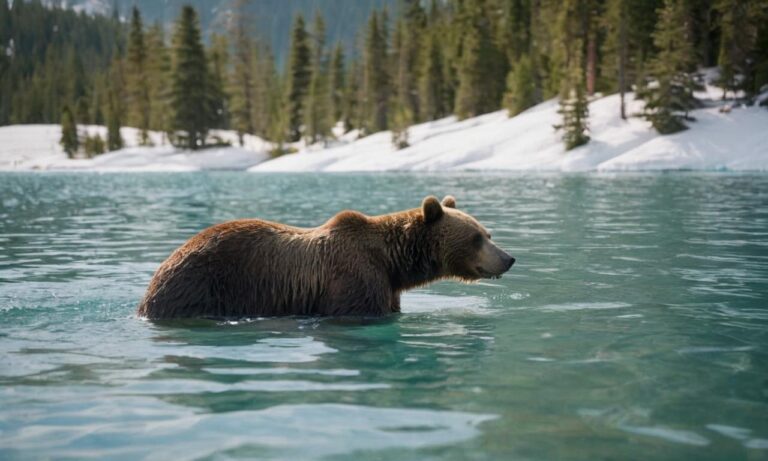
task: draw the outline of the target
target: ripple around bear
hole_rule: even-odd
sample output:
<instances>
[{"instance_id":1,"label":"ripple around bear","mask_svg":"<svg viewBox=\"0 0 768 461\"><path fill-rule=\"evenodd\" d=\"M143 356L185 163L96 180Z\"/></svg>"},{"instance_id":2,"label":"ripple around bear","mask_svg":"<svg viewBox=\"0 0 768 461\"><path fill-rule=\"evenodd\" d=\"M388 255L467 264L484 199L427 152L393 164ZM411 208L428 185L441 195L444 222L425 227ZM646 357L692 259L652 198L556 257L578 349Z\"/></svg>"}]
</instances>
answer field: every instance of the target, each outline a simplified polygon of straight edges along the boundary
<instances>
[{"instance_id":1,"label":"ripple around bear","mask_svg":"<svg viewBox=\"0 0 768 461\"><path fill-rule=\"evenodd\" d=\"M436 197L424 198L422 207L380 216L370 217L355 211L342 211L320 227L305 229L254 219L237 220L216 225L202 231L179 248L158 268L138 309L138 315L152 319L195 317L229 318L298 315L344 315L377 316L400 311L400 294L404 291L442 278L453 278L465 281L499 277L513 265L515 259L494 245L486 229L471 216L456 209L455 199L449 195L440 203Z\"/></svg>"}]
</instances>

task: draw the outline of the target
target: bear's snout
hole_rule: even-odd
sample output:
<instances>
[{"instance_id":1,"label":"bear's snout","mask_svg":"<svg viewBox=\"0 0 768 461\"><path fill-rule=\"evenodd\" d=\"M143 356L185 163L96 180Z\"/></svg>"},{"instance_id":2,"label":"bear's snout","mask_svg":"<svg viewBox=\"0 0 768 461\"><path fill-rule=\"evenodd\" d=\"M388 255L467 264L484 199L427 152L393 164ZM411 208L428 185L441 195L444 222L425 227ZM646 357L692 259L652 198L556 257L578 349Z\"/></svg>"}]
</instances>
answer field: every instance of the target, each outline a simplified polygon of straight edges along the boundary
<instances>
[{"instance_id":1,"label":"bear's snout","mask_svg":"<svg viewBox=\"0 0 768 461\"><path fill-rule=\"evenodd\" d=\"M487 241L479 255L479 265L475 268L482 278L497 278L510 269L514 263L516 259L489 241Z\"/></svg>"}]
</instances>

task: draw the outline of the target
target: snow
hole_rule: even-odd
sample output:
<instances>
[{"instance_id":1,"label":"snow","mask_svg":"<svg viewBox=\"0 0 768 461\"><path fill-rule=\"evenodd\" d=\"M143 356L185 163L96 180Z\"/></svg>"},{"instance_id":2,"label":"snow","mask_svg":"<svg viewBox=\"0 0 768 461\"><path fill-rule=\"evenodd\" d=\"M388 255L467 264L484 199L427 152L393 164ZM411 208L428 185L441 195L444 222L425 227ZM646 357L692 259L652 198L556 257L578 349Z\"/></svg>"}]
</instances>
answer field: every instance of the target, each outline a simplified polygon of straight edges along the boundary
<instances>
[{"instance_id":1,"label":"snow","mask_svg":"<svg viewBox=\"0 0 768 461\"><path fill-rule=\"evenodd\" d=\"M339 172L348 171L384 171L417 170L422 171L477 170L560 171L628 171L682 169L705 170L768 170L768 111L758 107L736 107L728 114L719 112L720 103L711 100L709 106L690 113L697 121L689 123L690 129L673 135L662 136L655 132L649 123L638 117L622 120L619 116L620 101L618 94L596 99L590 103L590 143L566 153L559 134L552 127L560 122L556 100L547 101L513 118L501 111L461 121L452 117L413 126L410 130L410 147L397 151L392 145L390 132L383 132L355 140L348 138L329 148L321 149L311 146L296 153L254 166L248 171L263 172L315 171ZM627 94L627 114L638 114L642 109L642 102ZM709 86L701 95L719 98L723 91Z\"/></svg>"},{"instance_id":2,"label":"snow","mask_svg":"<svg viewBox=\"0 0 768 461\"><path fill-rule=\"evenodd\" d=\"M116 171L187 171L224 169L260 172L431 171L471 170L488 171L604 171L701 170L768 171L768 109L755 105L748 107L721 101L722 90L708 85L698 96L703 100L704 108L691 111L696 122L689 122L689 130L662 137L648 123L637 116L622 121L619 116L619 95L599 97L590 102L590 143L566 153L560 135L552 126L560 122L557 102L553 100L542 103L510 119L504 110L464 120L450 117L413 126L409 130L410 147L397 151L392 145L390 132L383 132L360 138L357 132L342 133L340 126L334 128L336 139L324 145L291 144L298 152L270 160L271 144L256 136L245 136L245 146L212 148L194 152L178 150L168 145L160 132L150 132L152 147L137 147L138 130L124 127L121 133L128 147L89 159L68 159L59 145L60 129L58 125L21 125L0 127L0 170L27 170L34 169ZM642 102L627 94L627 115L637 115L642 109ZM238 146L234 131L213 131L210 135ZM106 128L98 126L80 126L79 131L106 137ZM733 108L724 114L719 110L726 103ZM768 98L768 91L759 97Z\"/></svg>"},{"instance_id":3,"label":"snow","mask_svg":"<svg viewBox=\"0 0 768 461\"><path fill-rule=\"evenodd\" d=\"M0 170L82 170L105 171L187 171L210 170L244 170L268 159L270 144L255 136L245 136L243 147L215 147L194 152L176 149L169 144L161 132L149 132L152 147L138 146L139 130L127 127L121 129L121 134L127 147L88 159L84 158L68 159L59 144L61 133L59 125L17 125L0 127ZM233 145L238 145L236 133L232 131L214 130L209 134ZM77 127L81 134L99 135L106 140L106 127L89 125Z\"/></svg>"}]
</instances>

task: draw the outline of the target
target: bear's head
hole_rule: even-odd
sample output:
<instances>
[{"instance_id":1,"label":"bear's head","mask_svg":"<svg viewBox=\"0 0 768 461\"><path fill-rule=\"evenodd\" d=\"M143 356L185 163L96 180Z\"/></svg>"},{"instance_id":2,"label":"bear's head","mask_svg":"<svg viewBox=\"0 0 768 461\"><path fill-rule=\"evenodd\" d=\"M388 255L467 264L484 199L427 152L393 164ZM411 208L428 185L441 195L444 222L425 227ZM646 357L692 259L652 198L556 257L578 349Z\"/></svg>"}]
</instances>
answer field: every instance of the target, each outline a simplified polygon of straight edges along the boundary
<instances>
[{"instance_id":1,"label":"bear's head","mask_svg":"<svg viewBox=\"0 0 768 461\"><path fill-rule=\"evenodd\" d=\"M430 237L436 239L437 258L440 262L442 276L453 277L468 281L484 278L498 278L514 265L515 259L494 244L488 231L473 217L457 209L455 199L451 196L446 196L441 203L435 196L428 196L422 203L422 211L425 224L429 227Z\"/></svg>"}]
</instances>

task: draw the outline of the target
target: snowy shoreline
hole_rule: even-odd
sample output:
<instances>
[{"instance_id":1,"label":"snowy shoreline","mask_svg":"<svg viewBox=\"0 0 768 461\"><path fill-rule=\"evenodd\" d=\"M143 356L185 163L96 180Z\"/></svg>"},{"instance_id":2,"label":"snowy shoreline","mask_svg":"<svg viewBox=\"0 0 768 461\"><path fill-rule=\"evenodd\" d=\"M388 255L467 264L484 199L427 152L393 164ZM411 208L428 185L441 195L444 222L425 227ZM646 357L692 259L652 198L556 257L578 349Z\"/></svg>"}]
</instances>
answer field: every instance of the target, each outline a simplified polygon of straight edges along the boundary
<instances>
[{"instance_id":1,"label":"snowy shoreline","mask_svg":"<svg viewBox=\"0 0 768 461\"><path fill-rule=\"evenodd\" d=\"M689 122L689 130L671 135L659 136L645 120L635 117L624 120L619 119L619 95L612 95L596 99L590 103L590 143L566 153L557 132L552 127L559 122L556 100L546 101L510 119L504 110L460 121L451 117L412 126L409 131L410 147L397 151L392 145L390 132L382 132L358 139L354 132L341 135L326 147L295 145L299 152L272 159L268 155L272 144L254 136L248 136L244 147L217 147L190 153L163 144L160 133L151 133L151 140L157 147L136 147L137 129L122 128L126 148L89 159L68 159L59 145L60 129L58 125L20 125L0 127L0 171L122 171L126 172L235 170L257 172L483 171L552 172L598 171L603 172L688 170L705 171L768 171L768 110L761 107L735 107L729 112L720 112L721 103L715 99L720 90L711 86L703 96L708 106L691 112L696 121ZM212 134L235 145L237 140L233 131L217 131ZM628 95L628 113L639 113L643 104ZM96 126L79 127L84 133L105 135L105 128Z\"/></svg>"}]
</instances>

